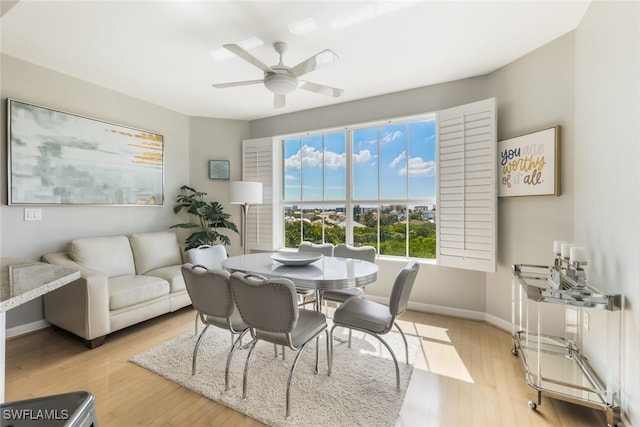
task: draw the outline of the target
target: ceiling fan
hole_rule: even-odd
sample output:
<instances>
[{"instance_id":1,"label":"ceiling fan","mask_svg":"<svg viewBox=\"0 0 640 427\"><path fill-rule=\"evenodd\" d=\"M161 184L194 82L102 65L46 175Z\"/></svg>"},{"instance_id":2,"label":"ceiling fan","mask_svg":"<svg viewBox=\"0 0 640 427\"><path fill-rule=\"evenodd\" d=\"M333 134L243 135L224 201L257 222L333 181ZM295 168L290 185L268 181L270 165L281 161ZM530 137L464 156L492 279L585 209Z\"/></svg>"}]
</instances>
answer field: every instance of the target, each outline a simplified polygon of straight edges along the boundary
<instances>
[{"instance_id":1,"label":"ceiling fan","mask_svg":"<svg viewBox=\"0 0 640 427\"><path fill-rule=\"evenodd\" d=\"M251 80L217 84L212 85L216 88L224 88L257 84L263 84L269 90L274 93L274 108L280 108L285 106L286 94L290 93L299 88L337 98L342 95L343 90L311 82L300 80L298 78L327 64L334 62L338 59L337 55L329 49L324 50L292 67L286 66L283 62L283 54L287 51L288 45L283 42L276 42L273 46L279 56L279 64L269 67L238 45L234 44L225 44L224 48L259 68L264 72L264 78L260 80Z\"/></svg>"}]
</instances>

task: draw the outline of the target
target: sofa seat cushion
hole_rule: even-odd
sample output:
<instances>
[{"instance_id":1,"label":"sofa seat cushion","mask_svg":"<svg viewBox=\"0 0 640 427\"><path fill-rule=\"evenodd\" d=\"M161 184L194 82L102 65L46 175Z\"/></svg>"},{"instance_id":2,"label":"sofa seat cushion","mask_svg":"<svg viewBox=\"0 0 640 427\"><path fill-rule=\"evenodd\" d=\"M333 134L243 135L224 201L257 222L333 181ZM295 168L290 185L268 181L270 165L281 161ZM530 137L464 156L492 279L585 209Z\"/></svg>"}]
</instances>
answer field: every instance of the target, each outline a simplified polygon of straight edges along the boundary
<instances>
[{"instance_id":1,"label":"sofa seat cushion","mask_svg":"<svg viewBox=\"0 0 640 427\"><path fill-rule=\"evenodd\" d=\"M170 292L173 293L179 291L185 290L186 288L183 276L181 272L181 265L172 265L174 266L169 266L155 269L150 271L145 274L147 276L153 276L161 278L165 280L169 283L170 287Z\"/></svg>"},{"instance_id":2,"label":"sofa seat cushion","mask_svg":"<svg viewBox=\"0 0 640 427\"><path fill-rule=\"evenodd\" d=\"M119 276L108 279L109 295L109 310L115 310L158 298L169 294L170 290L169 282L159 277L153 276Z\"/></svg>"}]
</instances>

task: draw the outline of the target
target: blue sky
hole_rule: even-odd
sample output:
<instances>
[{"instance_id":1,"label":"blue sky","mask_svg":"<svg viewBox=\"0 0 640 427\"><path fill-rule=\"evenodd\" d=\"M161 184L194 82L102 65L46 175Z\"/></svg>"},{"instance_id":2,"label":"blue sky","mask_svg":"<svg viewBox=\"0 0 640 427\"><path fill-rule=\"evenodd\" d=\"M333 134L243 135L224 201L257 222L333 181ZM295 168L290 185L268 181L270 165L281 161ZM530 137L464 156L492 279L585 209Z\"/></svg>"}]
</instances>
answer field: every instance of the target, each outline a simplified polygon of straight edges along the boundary
<instances>
[{"instance_id":1,"label":"blue sky","mask_svg":"<svg viewBox=\"0 0 640 427\"><path fill-rule=\"evenodd\" d=\"M378 199L378 186L381 199L420 199L435 198L435 120L408 123L353 130L353 172L354 200L367 200ZM285 178L285 200L317 201L322 200L340 200L346 198L346 132L340 132L286 140L284 146Z\"/></svg>"}]
</instances>

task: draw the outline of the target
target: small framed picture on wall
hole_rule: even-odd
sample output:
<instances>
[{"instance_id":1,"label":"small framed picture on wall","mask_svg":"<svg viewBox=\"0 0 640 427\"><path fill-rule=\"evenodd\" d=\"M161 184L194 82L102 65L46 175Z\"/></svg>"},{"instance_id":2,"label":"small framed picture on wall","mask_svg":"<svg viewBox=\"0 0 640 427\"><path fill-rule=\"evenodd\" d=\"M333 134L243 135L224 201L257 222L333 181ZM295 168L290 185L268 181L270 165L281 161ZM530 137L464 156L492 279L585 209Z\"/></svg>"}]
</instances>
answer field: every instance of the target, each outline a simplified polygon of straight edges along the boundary
<instances>
[{"instance_id":1,"label":"small framed picture on wall","mask_svg":"<svg viewBox=\"0 0 640 427\"><path fill-rule=\"evenodd\" d=\"M209 160L209 179L226 180L230 180L230 162L227 160Z\"/></svg>"}]
</instances>

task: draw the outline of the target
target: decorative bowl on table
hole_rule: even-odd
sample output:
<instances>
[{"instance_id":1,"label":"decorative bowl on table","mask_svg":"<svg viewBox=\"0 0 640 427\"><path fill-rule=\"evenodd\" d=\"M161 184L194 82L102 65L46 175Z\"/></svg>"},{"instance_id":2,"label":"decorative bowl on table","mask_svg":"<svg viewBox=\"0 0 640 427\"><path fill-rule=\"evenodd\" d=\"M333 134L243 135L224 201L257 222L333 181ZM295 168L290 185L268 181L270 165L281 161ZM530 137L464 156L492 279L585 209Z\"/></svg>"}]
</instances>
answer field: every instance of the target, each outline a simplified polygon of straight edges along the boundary
<instances>
[{"instance_id":1,"label":"decorative bowl on table","mask_svg":"<svg viewBox=\"0 0 640 427\"><path fill-rule=\"evenodd\" d=\"M273 260L288 266L303 266L308 265L322 258L324 255L317 253L301 252L303 253L295 252L282 252L272 254L271 257Z\"/></svg>"}]
</instances>

